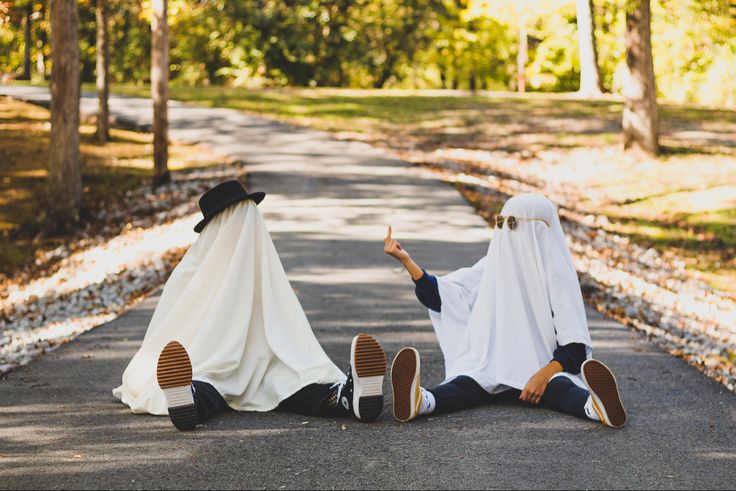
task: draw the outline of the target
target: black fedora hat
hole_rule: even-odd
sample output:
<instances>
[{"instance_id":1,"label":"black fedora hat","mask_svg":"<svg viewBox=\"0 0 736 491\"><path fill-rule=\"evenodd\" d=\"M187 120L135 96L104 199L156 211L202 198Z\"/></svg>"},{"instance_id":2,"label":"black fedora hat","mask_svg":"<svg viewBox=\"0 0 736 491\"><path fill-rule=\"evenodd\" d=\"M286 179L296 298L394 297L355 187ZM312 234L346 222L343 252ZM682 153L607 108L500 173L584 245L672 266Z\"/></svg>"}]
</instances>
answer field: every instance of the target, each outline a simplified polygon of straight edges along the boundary
<instances>
[{"instance_id":1,"label":"black fedora hat","mask_svg":"<svg viewBox=\"0 0 736 491\"><path fill-rule=\"evenodd\" d=\"M229 180L217 185L203 194L199 201L199 206L204 217L194 228L195 232L200 233L207 223L219 213L228 207L242 201L252 199L257 205L265 198L265 193L261 192L248 193L241 183L235 180Z\"/></svg>"}]
</instances>

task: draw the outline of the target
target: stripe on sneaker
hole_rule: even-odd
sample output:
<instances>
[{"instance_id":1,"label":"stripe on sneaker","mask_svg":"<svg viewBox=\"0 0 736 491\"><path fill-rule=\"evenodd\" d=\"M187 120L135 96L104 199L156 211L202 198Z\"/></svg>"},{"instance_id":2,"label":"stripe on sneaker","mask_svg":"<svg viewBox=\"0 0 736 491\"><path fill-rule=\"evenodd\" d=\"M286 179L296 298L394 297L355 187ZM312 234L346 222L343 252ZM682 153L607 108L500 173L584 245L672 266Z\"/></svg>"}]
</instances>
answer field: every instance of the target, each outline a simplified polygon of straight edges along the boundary
<instances>
[{"instance_id":1,"label":"stripe on sneaker","mask_svg":"<svg viewBox=\"0 0 736 491\"><path fill-rule=\"evenodd\" d=\"M190 385L172 388L163 389L164 394L169 408L184 406L194 404L193 394Z\"/></svg>"}]
</instances>

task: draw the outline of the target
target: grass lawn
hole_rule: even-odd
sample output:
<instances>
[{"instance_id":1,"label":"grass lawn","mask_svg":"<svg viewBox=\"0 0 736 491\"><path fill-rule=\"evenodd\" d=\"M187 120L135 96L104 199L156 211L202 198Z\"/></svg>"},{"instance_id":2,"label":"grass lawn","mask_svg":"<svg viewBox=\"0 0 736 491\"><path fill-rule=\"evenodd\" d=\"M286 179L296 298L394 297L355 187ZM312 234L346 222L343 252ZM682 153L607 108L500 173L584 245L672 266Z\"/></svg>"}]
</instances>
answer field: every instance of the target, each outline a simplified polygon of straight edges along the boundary
<instances>
[{"instance_id":1,"label":"grass lawn","mask_svg":"<svg viewBox=\"0 0 736 491\"><path fill-rule=\"evenodd\" d=\"M233 108L331 132L341 138L355 139L387 147L418 162L425 155L455 160L458 152L481 173L502 172L523 179L543 180L549 188L563 188L581 211L604 215L609 222L603 227L629 237L634 241L683 258L691 269L712 285L726 290L736 299L736 110L660 104L662 156L658 159L627 154L621 151L621 101L611 98L593 101L579 100L565 94L504 94L461 95L440 91L414 91L327 89L278 89L250 90L226 87L184 87L172 85L170 98L200 105ZM148 97L148 86L115 85L112 92Z\"/></svg>"},{"instance_id":2,"label":"grass lawn","mask_svg":"<svg viewBox=\"0 0 736 491\"><path fill-rule=\"evenodd\" d=\"M49 131L49 111L38 106L0 97L0 160L2 167L0 178L0 277L10 275L33 262L37 250L45 250L63 244L69 237L45 235L43 230L48 159ZM120 200L127 191L144 183L152 174L152 135L115 129L111 131L111 141L103 145L99 144L94 136L95 126L86 123L81 126L81 150L83 165L84 212L82 218L86 224L91 220L90 211L104 204L108 200ZM202 148L173 142L170 149L170 170L221 163L212 153Z\"/></svg>"},{"instance_id":3,"label":"grass lawn","mask_svg":"<svg viewBox=\"0 0 736 491\"><path fill-rule=\"evenodd\" d=\"M359 134L365 139L385 141L387 137L399 142L407 133L413 137L412 144L453 146L457 143L474 148L530 151L545 148L569 148L584 144L603 145L619 142L622 102L613 99L589 101L576 99L562 94L533 94L520 95L500 93L487 95L443 95L442 91L363 90L341 89L276 89L250 90L226 87L190 87L172 86L170 92L172 99L214 107L226 107L278 117L288 121L339 133L343 132ZM736 156L736 111L671 105L661 105L660 112L663 129L663 142L670 153L726 152ZM151 95L148 86L114 85L113 92L147 97ZM398 130L399 135L391 137Z\"/></svg>"},{"instance_id":4,"label":"grass lawn","mask_svg":"<svg viewBox=\"0 0 736 491\"><path fill-rule=\"evenodd\" d=\"M507 162L502 171L556 183L576 198L580 210L605 215L609 222L604 226L639 243L683 258L690 269L707 282L736 298L736 111L662 104L660 108L663 154L659 159L622 153L620 121L623 103L614 99L587 101L561 95L532 94L442 95L442 91L426 92L326 89L289 89L251 90L222 87L171 87L171 98L202 105L234 108L332 132L340 137L362 140L410 154L464 151L476 165L486 165L491 173L498 168L492 163L496 158ZM114 86L114 92L147 97L149 89L144 86Z\"/></svg>"}]
</instances>

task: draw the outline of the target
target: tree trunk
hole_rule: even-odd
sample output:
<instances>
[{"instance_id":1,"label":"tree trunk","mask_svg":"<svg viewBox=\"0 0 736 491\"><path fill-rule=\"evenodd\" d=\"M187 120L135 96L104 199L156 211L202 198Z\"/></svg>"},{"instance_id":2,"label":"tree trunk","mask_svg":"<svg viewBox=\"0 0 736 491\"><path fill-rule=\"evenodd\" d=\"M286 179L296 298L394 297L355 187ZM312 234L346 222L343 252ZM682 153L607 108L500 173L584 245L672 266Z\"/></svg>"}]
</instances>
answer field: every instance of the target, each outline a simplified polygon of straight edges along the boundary
<instances>
[{"instance_id":1,"label":"tree trunk","mask_svg":"<svg viewBox=\"0 0 736 491\"><path fill-rule=\"evenodd\" d=\"M109 140L109 107L108 103L109 95L109 44L108 21L108 0L97 0L96 11L96 26L97 30L96 43L96 85L98 97L97 134L98 140L103 143Z\"/></svg>"},{"instance_id":2,"label":"tree trunk","mask_svg":"<svg viewBox=\"0 0 736 491\"><path fill-rule=\"evenodd\" d=\"M32 32L32 24L33 4L29 3L26 7L26 11L24 21L24 66L22 78L24 80L30 80L31 76L31 67L32 63L31 58Z\"/></svg>"},{"instance_id":3,"label":"tree trunk","mask_svg":"<svg viewBox=\"0 0 736 491\"><path fill-rule=\"evenodd\" d=\"M451 64L451 71L447 72L450 73L449 79L450 83L451 90L459 90L460 78L458 74L458 63L457 58L453 58Z\"/></svg>"},{"instance_id":4,"label":"tree trunk","mask_svg":"<svg viewBox=\"0 0 736 491\"><path fill-rule=\"evenodd\" d=\"M650 0L639 0L626 13L626 40L627 54L626 59L628 71L623 90L625 98L623 117L624 148L628 149L637 147L652 155L657 155L659 151L659 128L655 81L653 67L651 44L650 19Z\"/></svg>"},{"instance_id":5,"label":"tree trunk","mask_svg":"<svg viewBox=\"0 0 736 491\"><path fill-rule=\"evenodd\" d=\"M80 101L80 56L78 34L77 0L51 0L51 59L52 63L51 82L51 119L49 173L49 202L48 225L52 231L69 231L78 225L82 194L79 127L80 121L79 105Z\"/></svg>"},{"instance_id":6,"label":"tree trunk","mask_svg":"<svg viewBox=\"0 0 736 491\"><path fill-rule=\"evenodd\" d=\"M152 31L151 85L153 105L154 162L153 188L171 181L167 164L168 154L168 118L167 114L169 67L169 32L167 20L167 8L168 0L152 0L153 14L151 27Z\"/></svg>"},{"instance_id":7,"label":"tree trunk","mask_svg":"<svg viewBox=\"0 0 736 491\"><path fill-rule=\"evenodd\" d=\"M477 91L477 70L475 66L473 66L469 74L468 78L469 90L473 93Z\"/></svg>"},{"instance_id":8,"label":"tree trunk","mask_svg":"<svg viewBox=\"0 0 736 491\"><path fill-rule=\"evenodd\" d=\"M527 33L523 22L520 27L519 36L519 43L517 57L517 92L524 93L526 88L525 67L528 60L528 52Z\"/></svg>"},{"instance_id":9,"label":"tree trunk","mask_svg":"<svg viewBox=\"0 0 736 491\"><path fill-rule=\"evenodd\" d=\"M395 55L387 53L385 60L380 69L379 77L374 81L373 87L377 89L383 88L393 74L396 63L398 59Z\"/></svg>"},{"instance_id":10,"label":"tree trunk","mask_svg":"<svg viewBox=\"0 0 736 491\"><path fill-rule=\"evenodd\" d=\"M43 41L39 40L37 42L36 69L37 75L41 81L46 80L45 65L45 59L43 51L44 46Z\"/></svg>"},{"instance_id":11,"label":"tree trunk","mask_svg":"<svg viewBox=\"0 0 736 491\"><path fill-rule=\"evenodd\" d=\"M580 83L579 94L584 97L594 97L602 94L602 86L598 61L597 45L595 35L595 21L593 13L593 0L577 0L577 20L579 44L580 78Z\"/></svg>"},{"instance_id":12,"label":"tree trunk","mask_svg":"<svg viewBox=\"0 0 736 491\"><path fill-rule=\"evenodd\" d=\"M439 68L439 73L441 84L442 89L447 89L447 77L445 71L445 67L441 66Z\"/></svg>"}]
</instances>

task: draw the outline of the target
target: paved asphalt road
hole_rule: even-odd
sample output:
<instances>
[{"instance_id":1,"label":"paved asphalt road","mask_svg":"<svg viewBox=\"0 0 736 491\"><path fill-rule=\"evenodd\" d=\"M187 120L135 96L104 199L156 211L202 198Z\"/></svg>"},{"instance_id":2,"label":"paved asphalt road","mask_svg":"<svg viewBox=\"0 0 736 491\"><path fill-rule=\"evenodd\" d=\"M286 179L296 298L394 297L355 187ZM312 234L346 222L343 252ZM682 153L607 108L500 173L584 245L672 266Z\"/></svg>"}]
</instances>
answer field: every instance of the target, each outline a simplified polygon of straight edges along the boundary
<instances>
[{"instance_id":1,"label":"paved asphalt road","mask_svg":"<svg viewBox=\"0 0 736 491\"><path fill-rule=\"evenodd\" d=\"M189 434L176 431L166 418L132 414L110 393L141 340L157 300L155 294L134 309L0 380L0 488L667 488L733 488L736 482L736 397L680 361L651 346L642 336L591 311L589 315L596 356L615 370L630 417L629 424L619 431L561 414L512 402L401 424L392 421L389 395L383 417L373 425L346 419L318 419L282 413L229 413ZM391 358L403 346L412 345L421 350L425 384L439 383L443 374L442 358L425 311L415 300L410 280L382 251L383 232L388 223L421 265L438 274L472 263L485 252L490 231L454 189L427 172L405 164L363 144L334 141L323 133L290 127L228 110L190 107L171 103L171 137L201 142L250 164L251 188L269 193L261 206L285 267L317 335L330 356L341 366L346 366L350 340L357 332L370 332L380 340ZM143 99L112 97L112 113L141 126L150 120L149 103ZM0 92L37 101L48 97L44 89L0 87ZM94 111L94 98L85 95L82 111Z\"/></svg>"}]
</instances>

